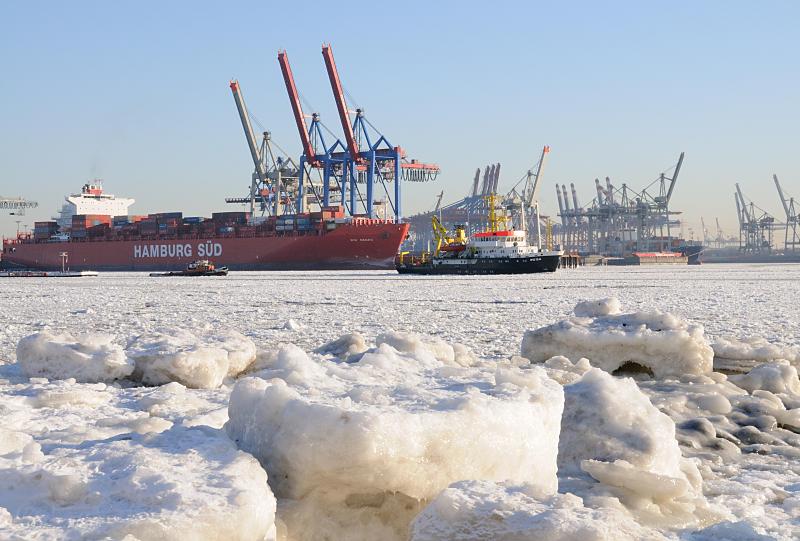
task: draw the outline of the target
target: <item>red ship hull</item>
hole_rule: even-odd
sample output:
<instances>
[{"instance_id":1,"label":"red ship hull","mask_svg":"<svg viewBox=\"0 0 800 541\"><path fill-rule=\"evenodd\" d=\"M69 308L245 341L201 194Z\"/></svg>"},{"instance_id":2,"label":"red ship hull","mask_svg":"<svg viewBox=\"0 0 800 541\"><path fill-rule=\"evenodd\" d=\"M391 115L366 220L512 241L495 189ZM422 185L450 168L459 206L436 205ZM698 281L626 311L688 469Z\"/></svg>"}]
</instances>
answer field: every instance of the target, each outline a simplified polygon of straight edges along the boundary
<instances>
[{"instance_id":1,"label":"red ship hull","mask_svg":"<svg viewBox=\"0 0 800 541\"><path fill-rule=\"evenodd\" d=\"M195 238L169 238L126 240L90 240L59 242L4 241L2 259L11 264L37 269L61 269L63 252L67 253L67 266L73 270L123 271L150 271L183 268L194 259L209 259L219 266L226 266L232 270L337 270L360 269L394 269L394 260L400 245L407 235L409 224L383 223L341 224L333 231L318 230L303 232L275 233L244 237L218 236Z\"/></svg>"}]
</instances>

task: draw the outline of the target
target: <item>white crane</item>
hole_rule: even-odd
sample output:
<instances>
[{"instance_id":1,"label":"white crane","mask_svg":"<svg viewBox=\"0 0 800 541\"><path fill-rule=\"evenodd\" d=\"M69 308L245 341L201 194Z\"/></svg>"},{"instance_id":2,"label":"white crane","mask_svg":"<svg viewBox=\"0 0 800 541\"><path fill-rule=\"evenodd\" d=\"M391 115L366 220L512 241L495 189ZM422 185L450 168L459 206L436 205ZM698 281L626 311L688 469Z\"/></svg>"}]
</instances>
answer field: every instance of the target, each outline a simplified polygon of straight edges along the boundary
<instances>
[{"instance_id":1,"label":"white crane","mask_svg":"<svg viewBox=\"0 0 800 541\"><path fill-rule=\"evenodd\" d=\"M794 251L800 247L800 235L798 235L798 230L799 220L794 198L790 196L788 197L784 193L778 179L777 175L773 175L774 182L778 191L779 196L786 215L785 244L785 250L790 250Z\"/></svg>"}]
</instances>

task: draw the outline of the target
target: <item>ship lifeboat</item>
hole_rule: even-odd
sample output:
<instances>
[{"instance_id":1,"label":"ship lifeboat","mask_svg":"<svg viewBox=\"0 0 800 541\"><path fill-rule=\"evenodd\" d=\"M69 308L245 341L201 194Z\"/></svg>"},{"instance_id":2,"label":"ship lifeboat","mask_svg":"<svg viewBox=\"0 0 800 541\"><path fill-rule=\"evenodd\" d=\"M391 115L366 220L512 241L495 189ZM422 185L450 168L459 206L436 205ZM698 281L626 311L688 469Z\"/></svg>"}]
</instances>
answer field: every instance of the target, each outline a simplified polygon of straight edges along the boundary
<instances>
[{"instance_id":1,"label":"ship lifeboat","mask_svg":"<svg viewBox=\"0 0 800 541\"><path fill-rule=\"evenodd\" d=\"M465 250L466 246L460 243L451 243L453 244L448 244L442 247L441 250L442 252L459 253Z\"/></svg>"}]
</instances>

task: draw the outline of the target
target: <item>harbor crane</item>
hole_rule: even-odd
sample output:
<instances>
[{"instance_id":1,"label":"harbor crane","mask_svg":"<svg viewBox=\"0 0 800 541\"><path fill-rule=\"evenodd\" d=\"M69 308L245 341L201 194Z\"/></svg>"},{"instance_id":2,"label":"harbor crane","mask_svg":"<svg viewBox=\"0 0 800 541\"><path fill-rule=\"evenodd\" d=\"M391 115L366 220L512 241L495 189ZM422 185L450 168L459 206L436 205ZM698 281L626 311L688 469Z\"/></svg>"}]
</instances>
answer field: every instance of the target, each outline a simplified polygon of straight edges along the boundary
<instances>
[{"instance_id":1,"label":"harbor crane","mask_svg":"<svg viewBox=\"0 0 800 541\"><path fill-rule=\"evenodd\" d=\"M671 200L683 165L685 154L681 152L675 165L663 172L637 193L625 181L617 185L607 176L604 182L595 177L595 197L587 207L580 206L574 184L570 184L571 198L566 184L556 185L560 222L561 243L567 252L582 252L621 255L629 251L667 251L675 248L672 228L680 224L676 218L680 213L670 209Z\"/></svg>"},{"instance_id":2,"label":"harbor crane","mask_svg":"<svg viewBox=\"0 0 800 541\"><path fill-rule=\"evenodd\" d=\"M771 252L773 246L773 231L777 225L773 216L745 198L739 184L737 182L735 195L740 234L740 250L749 253Z\"/></svg>"},{"instance_id":3,"label":"harbor crane","mask_svg":"<svg viewBox=\"0 0 800 541\"><path fill-rule=\"evenodd\" d=\"M25 214L26 209L29 209L38 207L38 202L32 201L17 197L18 198L9 198L0 196L0 209L5 210L10 210L10 215L16 215L20 216Z\"/></svg>"},{"instance_id":4,"label":"harbor crane","mask_svg":"<svg viewBox=\"0 0 800 541\"><path fill-rule=\"evenodd\" d=\"M307 123L286 51L279 51L278 58L297 129L300 137L303 151L299 164L296 207L299 213L304 211L304 191L308 185L314 190L311 173L316 170L322 181L322 194L317 196L320 206L341 205L349 215L365 215L371 218L375 217L377 206L383 204L376 191L382 188L395 220L399 221L402 215L401 200L401 180L422 182L436 179L439 171L439 166L406 159L402 148L391 144L366 118L363 109L356 109L354 119L351 124L351 112L345 100L343 87L330 45L323 45L322 54L344 136L344 143L338 138L329 145L325 141L319 114L312 113L310 127ZM365 186L363 194L360 185Z\"/></svg>"},{"instance_id":5,"label":"harbor crane","mask_svg":"<svg viewBox=\"0 0 800 541\"><path fill-rule=\"evenodd\" d=\"M800 245L800 236L798 230L800 222L795 204L794 198L785 194L780 184L778 177L774 173L773 178L786 216L784 250L787 251L796 251Z\"/></svg>"},{"instance_id":6,"label":"harbor crane","mask_svg":"<svg viewBox=\"0 0 800 541\"><path fill-rule=\"evenodd\" d=\"M708 230L705 223L704 219L701 215L702 236L702 238L701 236L703 246L707 246Z\"/></svg>"},{"instance_id":7,"label":"harbor crane","mask_svg":"<svg viewBox=\"0 0 800 541\"><path fill-rule=\"evenodd\" d=\"M291 158L282 158L274 152L272 139L269 131L263 131L261 143L257 140L251 124L250 116L238 81L232 80L230 86L237 108L242 126L254 166L250 190L248 197L234 197L226 198L226 203L241 204L249 204L251 216L255 216L256 205L258 204L262 214L267 213L278 215L281 211L280 204L291 205L292 201L288 198L289 184L295 183L297 176L297 167Z\"/></svg>"}]
</instances>

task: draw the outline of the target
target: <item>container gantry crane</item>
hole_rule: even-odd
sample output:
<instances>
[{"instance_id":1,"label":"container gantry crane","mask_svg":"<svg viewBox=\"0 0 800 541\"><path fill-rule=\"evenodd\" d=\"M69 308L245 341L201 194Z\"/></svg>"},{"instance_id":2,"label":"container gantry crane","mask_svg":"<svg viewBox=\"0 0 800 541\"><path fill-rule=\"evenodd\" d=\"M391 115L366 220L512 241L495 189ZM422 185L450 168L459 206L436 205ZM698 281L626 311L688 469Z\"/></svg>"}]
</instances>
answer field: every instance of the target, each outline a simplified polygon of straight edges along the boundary
<instances>
[{"instance_id":1,"label":"container gantry crane","mask_svg":"<svg viewBox=\"0 0 800 541\"><path fill-rule=\"evenodd\" d=\"M5 210L11 210L10 215L24 215L26 209L34 208L38 207L38 202L28 200L21 198L7 198L0 195L0 209Z\"/></svg>"},{"instance_id":2,"label":"container gantry crane","mask_svg":"<svg viewBox=\"0 0 800 541\"><path fill-rule=\"evenodd\" d=\"M756 205L751 201L747 201L738 183L737 182L735 195L740 231L740 250L751 253L770 252L773 247L773 233L776 227L780 226L773 216Z\"/></svg>"},{"instance_id":3,"label":"container gantry crane","mask_svg":"<svg viewBox=\"0 0 800 541\"><path fill-rule=\"evenodd\" d=\"M280 203L284 203L284 209L292 204L292 200L289 196L288 185L297 179L297 167L291 158L283 158L276 155L273 148L270 132L264 130L262 140L259 145L252 127L248 110L238 81L232 80L230 85L245 136L255 168L252 178L249 197L234 197L226 198L226 203L243 204L249 204L251 216L255 216L256 204L258 204L262 213L271 213L277 216L281 211Z\"/></svg>"},{"instance_id":4,"label":"container gantry crane","mask_svg":"<svg viewBox=\"0 0 800 541\"><path fill-rule=\"evenodd\" d=\"M351 126L350 118L341 82L330 45L323 45L322 52L342 128L345 135L346 149L341 186L343 203L345 199L345 191L349 186L349 212L356 215L357 191L357 183L366 183L366 199L361 201L365 214L370 217L374 216L375 186L379 183L383 188L394 213L395 221L399 221L402 215L400 181L427 181L435 179L439 172L439 166L405 159L405 153L401 147L392 145L386 137L375 129L366 119L362 109L357 109ZM394 181L393 198L390 193L387 184Z\"/></svg>"},{"instance_id":5,"label":"container gantry crane","mask_svg":"<svg viewBox=\"0 0 800 541\"><path fill-rule=\"evenodd\" d=\"M796 251L800 245L800 236L798 230L800 226L800 221L795 204L794 198L785 194L778 179L777 175L773 175L774 182L776 186L786 217L784 251Z\"/></svg>"}]
</instances>

